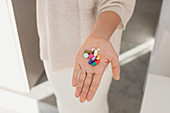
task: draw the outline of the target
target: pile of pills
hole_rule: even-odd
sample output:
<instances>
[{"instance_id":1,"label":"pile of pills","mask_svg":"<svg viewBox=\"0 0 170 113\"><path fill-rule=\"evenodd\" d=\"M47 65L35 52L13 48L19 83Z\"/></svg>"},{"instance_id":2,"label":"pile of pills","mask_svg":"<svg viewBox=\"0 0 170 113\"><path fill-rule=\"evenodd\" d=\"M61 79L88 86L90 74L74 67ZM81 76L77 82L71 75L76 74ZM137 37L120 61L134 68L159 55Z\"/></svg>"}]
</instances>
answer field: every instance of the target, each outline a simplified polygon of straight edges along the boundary
<instances>
[{"instance_id":1,"label":"pile of pills","mask_svg":"<svg viewBox=\"0 0 170 113\"><path fill-rule=\"evenodd\" d=\"M87 50L85 50L83 56L86 60L88 58L91 60L87 63L92 64L92 66L93 66L97 65L100 61L99 58L100 60L100 55L98 55L98 51L101 50L99 48L95 50L95 48L92 48L91 51Z\"/></svg>"}]
</instances>

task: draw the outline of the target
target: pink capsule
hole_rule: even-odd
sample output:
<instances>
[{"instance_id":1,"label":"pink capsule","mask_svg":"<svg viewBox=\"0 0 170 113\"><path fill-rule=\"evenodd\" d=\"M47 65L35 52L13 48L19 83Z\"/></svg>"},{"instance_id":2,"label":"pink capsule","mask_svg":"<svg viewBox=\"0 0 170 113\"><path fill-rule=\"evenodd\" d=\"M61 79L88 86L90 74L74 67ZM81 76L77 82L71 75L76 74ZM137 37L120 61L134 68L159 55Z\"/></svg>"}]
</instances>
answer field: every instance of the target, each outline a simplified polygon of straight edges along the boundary
<instances>
[{"instance_id":1,"label":"pink capsule","mask_svg":"<svg viewBox=\"0 0 170 113\"><path fill-rule=\"evenodd\" d=\"M89 54L89 58L92 59L94 55L93 54Z\"/></svg>"}]
</instances>

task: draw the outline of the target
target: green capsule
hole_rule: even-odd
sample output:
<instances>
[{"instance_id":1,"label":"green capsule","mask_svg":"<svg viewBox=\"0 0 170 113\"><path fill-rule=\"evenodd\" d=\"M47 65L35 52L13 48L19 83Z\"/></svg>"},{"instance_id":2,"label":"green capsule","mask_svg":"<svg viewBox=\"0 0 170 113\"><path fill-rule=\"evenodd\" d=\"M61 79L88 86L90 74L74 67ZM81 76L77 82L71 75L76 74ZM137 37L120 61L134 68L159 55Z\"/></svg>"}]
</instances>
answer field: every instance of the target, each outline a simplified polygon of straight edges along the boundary
<instances>
[{"instance_id":1,"label":"green capsule","mask_svg":"<svg viewBox=\"0 0 170 113\"><path fill-rule=\"evenodd\" d=\"M96 62L94 62L93 61L92 66L95 66L96 64Z\"/></svg>"}]
</instances>

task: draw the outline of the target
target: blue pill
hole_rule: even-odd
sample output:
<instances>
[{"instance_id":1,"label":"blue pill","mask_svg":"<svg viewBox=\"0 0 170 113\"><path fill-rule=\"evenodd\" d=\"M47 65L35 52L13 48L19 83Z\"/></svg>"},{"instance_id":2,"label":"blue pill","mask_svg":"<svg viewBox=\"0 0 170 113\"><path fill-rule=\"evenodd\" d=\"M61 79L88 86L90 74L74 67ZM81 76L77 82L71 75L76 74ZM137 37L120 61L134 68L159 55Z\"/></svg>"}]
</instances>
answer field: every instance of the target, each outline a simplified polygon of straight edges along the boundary
<instances>
[{"instance_id":1,"label":"blue pill","mask_svg":"<svg viewBox=\"0 0 170 113\"><path fill-rule=\"evenodd\" d=\"M89 62L89 64L92 64L93 61L92 58Z\"/></svg>"}]
</instances>

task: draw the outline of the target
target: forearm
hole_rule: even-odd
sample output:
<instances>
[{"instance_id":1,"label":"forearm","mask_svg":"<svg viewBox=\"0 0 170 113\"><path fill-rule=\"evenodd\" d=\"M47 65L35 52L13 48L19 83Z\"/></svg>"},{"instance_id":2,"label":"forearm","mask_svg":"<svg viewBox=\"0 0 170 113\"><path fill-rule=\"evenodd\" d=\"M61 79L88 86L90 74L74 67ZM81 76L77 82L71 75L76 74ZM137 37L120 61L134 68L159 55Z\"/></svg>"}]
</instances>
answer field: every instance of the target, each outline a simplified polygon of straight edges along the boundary
<instances>
[{"instance_id":1,"label":"forearm","mask_svg":"<svg viewBox=\"0 0 170 113\"><path fill-rule=\"evenodd\" d=\"M110 40L112 34L115 30L119 24L121 20L118 14L112 11L104 11L106 12L102 12L99 16L93 28L92 27L92 32L91 30L90 36L93 36L106 39L106 40Z\"/></svg>"}]
</instances>

